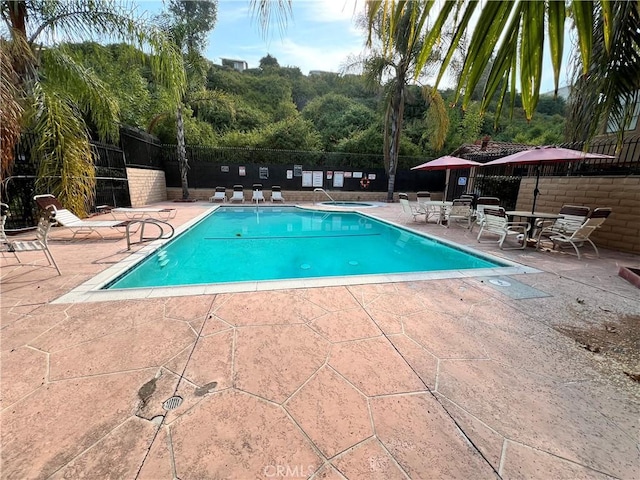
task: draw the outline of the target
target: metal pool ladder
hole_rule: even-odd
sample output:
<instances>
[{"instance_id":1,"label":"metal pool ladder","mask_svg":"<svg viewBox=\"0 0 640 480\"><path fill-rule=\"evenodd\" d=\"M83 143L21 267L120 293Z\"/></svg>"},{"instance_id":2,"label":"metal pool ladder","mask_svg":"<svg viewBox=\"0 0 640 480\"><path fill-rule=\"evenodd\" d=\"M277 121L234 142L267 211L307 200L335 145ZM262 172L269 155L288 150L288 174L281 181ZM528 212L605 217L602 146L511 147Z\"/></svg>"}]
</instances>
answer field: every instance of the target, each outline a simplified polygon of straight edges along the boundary
<instances>
[{"instance_id":1,"label":"metal pool ladder","mask_svg":"<svg viewBox=\"0 0 640 480\"><path fill-rule=\"evenodd\" d=\"M174 227L166 221L150 218L144 219L132 220L127 224L126 228L127 250L130 250L132 245L162 239L168 239L172 238L175 232ZM155 225L158 229L158 235L149 237L144 236L145 225ZM136 241L132 241L131 236L139 232L141 237ZM140 228L131 232L131 227L136 224L140 224ZM165 227L169 228L165 232Z\"/></svg>"},{"instance_id":2,"label":"metal pool ladder","mask_svg":"<svg viewBox=\"0 0 640 480\"><path fill-rule=\"evenodd\" d=\"M313 203L315 204L317 203L316 198L316 192L321 192L325 194L331 201L335 203L335 200L322 188L314 188L313 193L314 191L313 199Z\"/></svg>"}]
</instances>

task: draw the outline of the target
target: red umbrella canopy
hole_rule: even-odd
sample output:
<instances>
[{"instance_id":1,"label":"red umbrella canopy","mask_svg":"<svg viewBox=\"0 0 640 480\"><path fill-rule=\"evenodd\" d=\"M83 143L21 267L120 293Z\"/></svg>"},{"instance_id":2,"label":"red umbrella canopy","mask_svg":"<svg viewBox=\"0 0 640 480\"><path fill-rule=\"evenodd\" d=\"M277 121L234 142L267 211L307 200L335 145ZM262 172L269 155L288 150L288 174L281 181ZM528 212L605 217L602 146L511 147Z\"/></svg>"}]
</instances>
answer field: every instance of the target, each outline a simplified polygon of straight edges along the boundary
<instances>
[{"instance_id":1,"label":"red umbrella canopy","mask_svg":"<svg viewBox=\"0 0 640 480\"><path fill-rule=\"evenodd\" d=\"M455 169L476 167L482 165L481 163L460 158L452 156L444 156L411 168L411 170L438 170Z\"/></svg>"},{"instance_id":2,"label":"red umbrella canopy","mask_svg":"<svg viewBox=\"0 0 640 480\"><path fill-rule=\"evenodd\" d=\"M524 165L529 164L543 164L561 162L576 161L588 159L611 159L616 157L602 154L592 153L557 147L546 146L544 147L536 147L532 149L521 151L511 155L483 164L485 166L516 164Z\"/></svg>"}]
</instances>

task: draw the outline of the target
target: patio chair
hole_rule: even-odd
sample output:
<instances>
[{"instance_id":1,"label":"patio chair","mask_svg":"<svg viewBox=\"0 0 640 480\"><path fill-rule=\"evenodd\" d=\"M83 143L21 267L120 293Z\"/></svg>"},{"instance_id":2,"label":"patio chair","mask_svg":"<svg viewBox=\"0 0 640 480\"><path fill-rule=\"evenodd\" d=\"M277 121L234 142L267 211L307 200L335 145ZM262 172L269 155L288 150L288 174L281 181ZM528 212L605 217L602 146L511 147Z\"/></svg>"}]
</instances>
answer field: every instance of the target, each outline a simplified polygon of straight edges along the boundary
<instances>
[{"instance_id":1,"label":"patio chair","mask_svg":"<svg viewBox=\"0 0 640 480\"><path fill-rule=\"evenodd\" d=\"M564 205L559 212L560 218L550 221L540 221L536 223L536 227L537 231L536 236L537 243L535 248L539 249L543 247L543 237L549 240L551 236L559 234L569 235L581 227L588 217L590 212L590 208L586 206L582 206Z\"/></svg>"},{"instance_id":2,"label":"patio chair","mask_svg":"<svg viewBox=\"0 0 640 480\"><path fill-rule=\"evenodd\" d=\"M0 203L0 253L4 254L8 252L12 253L17 259L17 255L11 249L6 234L5 229L5 225L7 218L9 214L9 209L8 205L4 203Z\"/></svg>"},{"instance_id":3,"label":"patio chair","mask_svg":"<svg viewBox=\"0 0 640 480\"><path fill-rule=\"evenodd\" d=\"M17 253L36 251L42 251L47 259L49 266L54 266L60 276L61 274L60 270L53 256L48 247L47 239L49 231L51 227L51 216L46 212L43 213L39 220L36 231L36 238L31 240L17 240L8 242L9 251L11 251L15 256L19 263L23 263Z\"/></svg>"},{"instance_id":4,"label":"patio chair","mask_svg":"<svg viewBox=\"0 0 640 480\"><path fill-rule=\"evenodd\" d=\"M399 199L402 209L402 214L412 217L414 221L418 221L417 218L422 215L425 215L425 223L426 221L426 212L422 209L418 207L411 205L408 199L408 195L405 193L399 193Z\"/></svg>"},{"instance_id":5,"label":"patio chair","mask_svg":"<svg viewBox=\"0 0 640 480\"><path fill-rule=\"evenodd\" d=\"M215 202L219 201L223 202L223 203L227 201L226 192L226 188L221 186L217 186L219 187L216 187L214 195L209 198L210 203L211 202Z\"/></svg>"},{"instance_id":6,"label":"patio chair","mask_svg":"<svg viewBox=\"0 0 640 480\"><path fill-rule=\"evenodd\" d=\"M498 236L498 244L501 249L524 249L526 246L526 235L530 228L529 222L509 222L506 214L504 208L489 206L484 208L484 219L477 237L478 243L486 243L480 239L485 235ZM515 238L519 246L507 248L503 247L507 238ZM496 241L494 238L492 241Z\"/></svg>"},{"instance_id":7,"label":"patio chair","mask_svg":"<svg viewBox=\"0 0 640 480\"><path fill-rule=\"evenodd\" d=\"M265 202L265 200L263 192L263 188L262 184L253 184L252 188L253 192L251 201L254 202L259 203L260 201Z\"/></svg>"},{"instance_id":8,"label":"patio chair","mask_svg":"<svg viewBox=\"0 0 640 480\"><path fill-rule=\"evenodd\" d=\"M242 185L234 185L233 187L233 191L232 195L229 200L229 202L239 202L244 203L245 200L244 195L244 189Z\"/></svg>"},{"instance_id":9,"label":"patio chair","mask_svg":"<svg viewBox=\"0 0 640 480\"><path fill-rule=\"evenodd\" d=\"M101 238L104 238L100 230L106 229L115 230L124 235L126 232L126 228L130 221L112 220L85 220L81 219L67 209L51 194L45 194L43 195L36 195L34 199L38 205L43 211L48 212L53 219L61 226L69 229L74 232L73 237L81 233L88 235L95 231Z\"/></svg>"},{"instance_id":10,"label":"patio chair","mask_svg":"<svg viewBox=\"0 0 640 480\"><path fill-rule=\"evenodd\" d=\"M554 249L571 246L575 251L579 260L581 256L579 248L583 246L585 242L590 244L593 248L597 257L599 257L599 253L597 248L593 241L589 238L593 232L601 226L611 213L611 208L595 208L584 223L577 229L571 233L564 234L560 233L550 236Z\"/></svg>"},{"instance_id":11,"label":"patio chair","mask_svg":"<svg viewBox=\"0 0 640 480\"><path fill-rule=\"evenodd\" d=\"M285 200L282 195L280 186L276 186L274 185L271 190L272 190L270 201L273 202L285 202Z\"/></svg>"},{"instance_id":12,"label":"patio chair","mask_svg":"<svg viewBox=\"0 0 640 480\"><path fill-rule=\"evenodd\" d=\"M452 221L462 221L467 223L466 228L471 228L471 223L473 212L470 199L454 199L452 206L446 209L445 214L446 224L447 228L451 225Z\"/></svg>"},{"instance_id":13,"label":"patio chair","mask_svg":"<svg viewBox=\"0 0 640 480\"><path fill-rule=\"evenodd\" d=\"M475 221L471 225L470 231L473 231L474 225L481 226L484 219L484 208L487 206L491 207L495 207L499 206L500 200L496 197L479 197L477 201L475 213Z\"/></svg>"},{"instance_id":14,"label":"patio chair","mask_svg":"<svg viewBox=\"0 0 640 480\"><path fill-rule=\"evenodd\" d=\"M415 193L417 198L418 203L422 202L423 201L430 201L431 199L431 193L427 191L419 191Z\"/></svg>"}]
</instances>

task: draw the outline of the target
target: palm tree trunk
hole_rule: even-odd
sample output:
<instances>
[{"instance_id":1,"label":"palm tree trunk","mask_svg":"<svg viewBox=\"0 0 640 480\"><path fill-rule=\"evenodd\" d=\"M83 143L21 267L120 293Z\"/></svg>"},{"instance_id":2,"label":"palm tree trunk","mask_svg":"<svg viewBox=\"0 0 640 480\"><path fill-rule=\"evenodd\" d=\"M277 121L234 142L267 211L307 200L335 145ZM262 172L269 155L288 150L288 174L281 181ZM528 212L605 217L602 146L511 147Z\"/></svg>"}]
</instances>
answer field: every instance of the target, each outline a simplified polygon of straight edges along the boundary
<instances>
[{"instance_id":1,"label":"palm tree trunk","mask_svg":"<svg viewBox=\"0 0 640 480\"><path fill-rule=\"evenodd\" d=\"M402 82L398 82L398 87L396 92L391 101L388 118L388 182L387 201L392 203L393 199L395 186L395 179L398 162L404 107L405 100L404 95L404 86Z\"/></svg>"},{"instance_id":2,"label":"palm tree trunk","mask_svg":"<svg viewBox=\"0 0 640 480\"><path fill-rule=\"evenodd\" d=\"M178 163L180 172L182 192L182 200L186 200L189 198L188 181L187 175L189 167L186 156L186 152L184 134L184 125L182 113L182 105L179 105L177 112L177 147Z\"/></svg>"}]
</instances>

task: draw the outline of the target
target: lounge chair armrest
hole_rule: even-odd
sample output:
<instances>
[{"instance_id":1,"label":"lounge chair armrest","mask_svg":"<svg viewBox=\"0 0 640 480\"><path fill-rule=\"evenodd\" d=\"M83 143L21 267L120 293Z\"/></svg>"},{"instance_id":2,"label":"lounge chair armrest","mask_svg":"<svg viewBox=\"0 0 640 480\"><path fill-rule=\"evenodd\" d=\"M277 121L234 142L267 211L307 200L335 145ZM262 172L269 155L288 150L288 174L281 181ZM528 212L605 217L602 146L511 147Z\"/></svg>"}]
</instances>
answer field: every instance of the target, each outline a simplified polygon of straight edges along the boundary
<instances>
[{"instance_id":1,"label":"lounge chair armrest","mask_svg":"<svg viewBox=\"0 0 640 480\"><path fill-rule=\"evenodd\" d=\"M509 222L505 224L507 229L511 229L518 230L522 228L524 228L524 232L528 232L530 230L531 226L528 222Z\"/></svg>"},{"instance_id":2,"label":"lounge chair armrest","mask_svg":"<svg viewBox=\"0 0 640 480\"><path fill-rule=\"evenodd\" d=\"M538 219L535 223L535 227L538 229L544 229L549 227L553 225L557 221L550 219Z\"/></svg>"}]
</instances>

